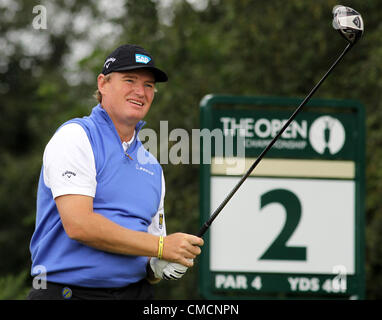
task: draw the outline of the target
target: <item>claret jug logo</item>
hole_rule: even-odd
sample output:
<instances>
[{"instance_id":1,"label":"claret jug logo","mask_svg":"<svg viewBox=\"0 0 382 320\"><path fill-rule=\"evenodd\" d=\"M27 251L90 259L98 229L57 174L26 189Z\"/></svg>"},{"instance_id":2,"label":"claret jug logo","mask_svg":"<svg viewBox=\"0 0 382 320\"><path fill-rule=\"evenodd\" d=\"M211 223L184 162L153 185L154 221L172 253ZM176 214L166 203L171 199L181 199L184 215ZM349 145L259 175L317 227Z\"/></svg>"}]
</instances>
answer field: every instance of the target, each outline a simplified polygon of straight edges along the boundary
<instances>
[{"instance_id":1,"label":"claret jug logo","mask_svg":"<svg viewBox=\"0 0 382 320\"><path fill-rule=\"evenodd\" d=\"M314 121L310 127L309 136L310 143L312 147L317 153L325 155L333 155L337 153L341 150L344 145L346 137L345 130L341 122L337 119L333 117L329 116L321 116Z\"/></svg>"}]
</instances>

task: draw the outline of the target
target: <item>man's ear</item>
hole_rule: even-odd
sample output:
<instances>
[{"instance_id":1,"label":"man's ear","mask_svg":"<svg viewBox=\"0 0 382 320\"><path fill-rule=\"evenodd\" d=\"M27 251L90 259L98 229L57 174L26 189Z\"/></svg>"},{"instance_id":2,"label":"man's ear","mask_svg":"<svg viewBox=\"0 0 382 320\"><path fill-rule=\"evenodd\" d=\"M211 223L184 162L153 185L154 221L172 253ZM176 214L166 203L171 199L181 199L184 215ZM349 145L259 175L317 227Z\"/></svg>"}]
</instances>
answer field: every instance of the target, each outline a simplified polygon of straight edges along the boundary
<instances>
[{"instance_id":1,"label":"man's ear","mask_svg":"<svg viewBox=\"0 0 382 320\"><path fill-rule=\"evenodd\" d=\"M97 78L98 91L103 95L105 91L105 85L108 81L107 77L103 74L99 74Z\"/></svg>"}]
</instances>

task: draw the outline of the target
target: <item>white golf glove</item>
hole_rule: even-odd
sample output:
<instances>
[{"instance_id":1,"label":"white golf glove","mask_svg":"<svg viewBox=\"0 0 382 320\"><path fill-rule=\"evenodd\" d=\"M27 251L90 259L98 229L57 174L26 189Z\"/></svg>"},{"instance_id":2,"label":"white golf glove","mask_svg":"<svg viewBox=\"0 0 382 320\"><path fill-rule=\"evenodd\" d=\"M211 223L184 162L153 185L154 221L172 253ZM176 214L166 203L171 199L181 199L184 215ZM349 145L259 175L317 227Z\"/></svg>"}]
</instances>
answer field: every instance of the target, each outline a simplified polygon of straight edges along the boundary
<instances>
[{"instance_id":1,"label":"white golf glove","mask_svg":"<svg viewBox=\"0 0 382 320\"><path fill-rule=\"evenodd\" d=\"M154 257L150 259L150 265L155 277L158 278L168 280L179 280L186 272L188 268L180 264L172 262L169 262L165 260L161 260L157 258Z\"/></svg>"}]
</instances>

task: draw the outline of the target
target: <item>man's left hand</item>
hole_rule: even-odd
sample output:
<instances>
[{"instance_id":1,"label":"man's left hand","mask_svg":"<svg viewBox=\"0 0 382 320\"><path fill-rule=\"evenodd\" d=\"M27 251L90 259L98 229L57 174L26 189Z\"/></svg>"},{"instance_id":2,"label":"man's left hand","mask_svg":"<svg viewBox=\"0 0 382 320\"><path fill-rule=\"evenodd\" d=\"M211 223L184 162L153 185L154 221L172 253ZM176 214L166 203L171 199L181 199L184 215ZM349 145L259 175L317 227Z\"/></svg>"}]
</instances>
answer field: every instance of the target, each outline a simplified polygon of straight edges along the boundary
<instances>
[{"instance_id":1,"label":"man's left hand","mask_svg":"<svg viewBox=\"0 0 382 320\"><path fill-rule=\"evenodd\" d=\"M158 278L168 280L179 280L186 272L188 268L180 264L173 262L169 262L165 260L161 260L157 258L151 258L150 261L150 265L155 277Z\"/></svg>"}]
</instances>

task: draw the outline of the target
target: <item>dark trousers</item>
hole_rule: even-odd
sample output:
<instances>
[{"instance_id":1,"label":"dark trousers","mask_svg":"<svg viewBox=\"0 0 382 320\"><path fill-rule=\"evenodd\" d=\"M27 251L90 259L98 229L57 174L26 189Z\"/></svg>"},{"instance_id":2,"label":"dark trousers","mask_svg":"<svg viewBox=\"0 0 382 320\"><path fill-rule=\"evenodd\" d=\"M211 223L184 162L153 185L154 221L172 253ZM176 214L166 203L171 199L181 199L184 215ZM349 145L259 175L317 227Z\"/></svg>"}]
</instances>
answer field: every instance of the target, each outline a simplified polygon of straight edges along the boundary
<instances>
[{"instance_id":1,"label":"dark trousers","mask_svg":"<svg viewBox=\"0 0 382 320\"><path fill-rule=\"evenodd\" d=\"M47 282L47 289L31 289L27 297L28 300L102 300L148 300L153 299L153 287L144 279L136 283L131 284L125 287L117 288L88 288L50 282Z\"/></svg>"}]
</instances>

